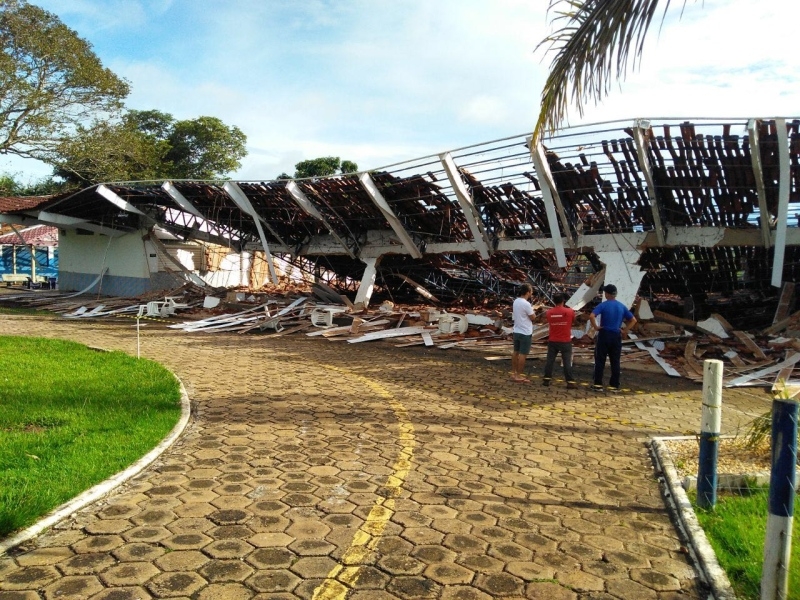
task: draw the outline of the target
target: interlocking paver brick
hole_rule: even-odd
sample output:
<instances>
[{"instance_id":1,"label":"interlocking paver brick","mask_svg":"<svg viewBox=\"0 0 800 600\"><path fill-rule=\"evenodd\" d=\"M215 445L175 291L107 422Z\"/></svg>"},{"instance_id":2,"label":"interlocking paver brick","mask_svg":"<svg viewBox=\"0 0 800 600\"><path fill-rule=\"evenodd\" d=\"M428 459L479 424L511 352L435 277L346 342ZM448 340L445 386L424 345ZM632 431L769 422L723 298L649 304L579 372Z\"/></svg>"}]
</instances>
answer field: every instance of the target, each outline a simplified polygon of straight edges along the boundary
<instances>
[{"instance_id":1,"label":"interlocking paver brick","mask_svg":"<svg viewBox=\"0 0 800 600\"><path fill-rule=\"evenodd\" d=\"M73 575L99 573L116 562L115 558L109 553L102 552L98 553L94 553L78 554L57 564L57 568L66 575Z\"/></svg>"},{"instance_id":2,"label":"interlocking paver brick","mask_svg":"<svg viewBox=\"0 0 800 600\"><path fill-rule=\"evenodd\" d=\"M254 572L250 566L240 560L232 559L216 559L210 561L200 568L199 572L208 582L232 582L243 581Z\"/></svg>"},{"instance_id":3,"label":"interlocking paver brick","mask_svg":"<svg viewBox=\"0 0 800 600\"><path fill-rule=\"evenodd\" d=\"M199 569L210 560L207 556L198 551L192 550L181 550L179 551L169 552L155 560L154 562L162 571L191 571Z\"/></svg>"},{"instance_id":4,"label":"interlocking paver brick","mask_svg":"<svg viewBox=\"0 0 800 600\"><path fill-rule=\"evenodd\" d=\"M301 581L294 573L284 569L277 570L259 571L245 582L249 587L259 592L289 592L295 589Z\"/></svg>"},{"instance_id":5,"label":"interlocking paver brick","mask_svg":"<svg viewBox=\"0 0 800 600\"><path fill-rule=\"evenodd\" d=\"M482 590L494 597L502 597L522 594L524 590L524 584L523 580L508 573L492 573L488 574L479 574L476 578L475 585Z\"/></svg>"},{"instance_id":6,"label":"interlocking paver brick","mask_svg":"<svg viewBox=\"0 0 800 600\"><path fill-rule=\"evenodd\" d=\"M51 584L43 589L44 595L47 600L83 600L101 591L104 588L97 578L93 576L66 576Z\"/></svg>"},{"instance_id":7,"label":"interlocking paver brick","mask_svg":"<svg viewBox=\"0 0 800 600\"><path fill-rule=\"evenodd\" d=\"M41 600L41 596L36 592L31 590L23 591L8 591L0 590L0 600Z\"/></svg>"},{"instance_id":8,"label":"interlocking paver brick","mask_svg":"<svg viewBox=\"0 0 800 600\"><path fill-rule=\"evenodd\" d=\"M206 581L196 572L175 572L163 573L153 578L146 586L149 591L155 596L159 598L166 598L182 596L190 596L201 589L206 585Z\"/></svg>"},{"instance_id":9,"label":"interlocking paver brick","mask_svg":"<svg viewBox=\"0 0 800 600\"><path fill-rule=\"evenodd\" d=\"M100 579L107 584L113 586L134 586L143 584L156 575L160 573L159 569L149 562L126 562L108 568L100 575Z\"/></svg>"},{"instance_id":10,"label":"interlocking paver brick","mask_svg":"<svg viewBox=\"0 0 800 600\"><path fill-rule=\"evenodd\" d=\"M528 584L526 591L526 597L530 600L576 600L578 594L556 583L548 582L535 582Z\"/></svg>"},{"instance_id":11,"label":"interlocking paver brick","mask_svg":"<svg viewBox=\"0 0 800 600\"><path fill-rule=\"evenodd\" d=\"M453 585L470 583L475 576L474 572L460 565L451 563L437 563L428 566L424 572L425 576L443 585Z\"/></svg>"},{"instance_id":12,"label":"interlocking paver brick","mask_svg":"<svg viewBox=\"0 0 800 600\"><path fill-rule=\"evenodd\" d=\"M248 600L254 597L255 593L244 585L236 583L226 583L222 584L212 584L203 589L197 596L197 600Z\"/></svg>"},{"instance_id":13,"label":"interlocking paver brick","mask_svg":"<svg viewBox=\"0 0 800 600\"><path fill-rule=\"evenodd\" d=\"M350 599L423 598L478 600L491 597L575 600L579 588L582 599L641 597L700 599L704 595L665 510L643 440L655 432L680 432L695 428L701 390L692 384L637 373L645 392L635 398L624 393L596 396L586 388L570 391L512 384L504 370L472 353L439 354L419 349L396 349L389 343L348 347L295 336L273 338L231 334L185 334L153 324L142 335L142 352L172 368L184 381L193 402L193 420L176 445L133 481L40 537L12 557L0 560L0 590L27 594L73 578L93 578L102 600L152 597L282 600L311 597L333 566L349 561L341 576L358 576ZM105 348L134 352L129 324L0 316L4 332L73 339ZM725 402L745 415L765 412L770 404L733 390ZM411 455L410 467L396 487L387 487L405 442ZM389 497L394 504L378 526L371 515L378 501ZM369 549L347 551L369 531L380 532ZM410 438L401 443L400 426L405 418ZM590 366L575 366L581 378L590 377ZM126 583L149 575L148 581Z\"/></svg>"},{"instance_id":14,"label":"interlocking paver brick","mask_svg":"<svg viewBox=\"0 0 800 600\"><path fill-rule=\"evenodd\" d=\"M2 585L4 590L23 590L38 589L59 578L60 574L56 569L51 566L30 566L13 570L3 575Z\"/></svg>"},{"instance_id":15,"label":"interlocking paver brick","mask_svg":"<svg viewBox=\"0 0 800 600\"><path fill-rule=\"evenodd\" d=\"M53 565L73 556L74 554L73 550L67 547L56 547L52 548L40 548L19 556L16 559L16 563L20 566L49 565ZM2 561L9 569L13 567L13 563L10 561ZM2 576L3 569L0 569L0 579Z\"/></svg>"},{"instance_id":16,"label":"interlocking paver brick","mask_svg":"<svg viewBox=\"0 0 800 600\"><path fill-rule=\"evenodd\" d=\"M133 587L122 587L108 588L91 597L90 600L150 600L153 596L142 587L135 586Z\"/></svg>"}]
</instances>

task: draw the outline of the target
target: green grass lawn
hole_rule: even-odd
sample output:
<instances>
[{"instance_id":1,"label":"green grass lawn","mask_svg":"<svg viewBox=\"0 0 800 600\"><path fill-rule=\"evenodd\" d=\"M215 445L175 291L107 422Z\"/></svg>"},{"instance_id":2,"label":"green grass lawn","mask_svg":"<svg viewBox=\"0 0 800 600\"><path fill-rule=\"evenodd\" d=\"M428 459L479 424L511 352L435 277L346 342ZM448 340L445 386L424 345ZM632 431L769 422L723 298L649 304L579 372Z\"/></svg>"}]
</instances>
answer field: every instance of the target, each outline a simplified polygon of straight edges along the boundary
<instances>
[{"instance_id":1,"label":"green grass lawn","mask_svg":"<svg viewBox=\"0 0 800 600\"><path fill-rule=\"evenodd\" d=\"M0 314L23 315L44 315L53 314L50 312L45 310L28 308L0 306ZM0 301L2 300L2 296L0 296Z\"/></svg>"},{"instance_id":2,"label":"green grass lawn","mask_svg":"<svg viewBox=\"0 0 800 600\"><path fill-rule=\"evenodd\" d=\"M768 511L768 490L761 488L752 491L748 494L719 494L716 508L712 511L695 508L698 519L705 532L722 568L726 571L738 598L745 599L758 599L760 595L760 584ZM800 525L798 521L800 513L800 496L795 503L789 585L790 589L788 600L800 600ZM692 497L694 504L697 497Z\"/></svg>"},{"instance_id":3,"label":"green grass lawn","mask_svg":"<svg viewBox=\"0 0 800 600\"><path fill-rule=\"evenodd\" d=\"M41 516L95 484L127 467L145 454L167 435L180 417L179 384L166 369L151 361L138 360L120 352L100 352L72 342L32 338L0 336L0 537L33 523Z\"/></svg>"}]
</instances>

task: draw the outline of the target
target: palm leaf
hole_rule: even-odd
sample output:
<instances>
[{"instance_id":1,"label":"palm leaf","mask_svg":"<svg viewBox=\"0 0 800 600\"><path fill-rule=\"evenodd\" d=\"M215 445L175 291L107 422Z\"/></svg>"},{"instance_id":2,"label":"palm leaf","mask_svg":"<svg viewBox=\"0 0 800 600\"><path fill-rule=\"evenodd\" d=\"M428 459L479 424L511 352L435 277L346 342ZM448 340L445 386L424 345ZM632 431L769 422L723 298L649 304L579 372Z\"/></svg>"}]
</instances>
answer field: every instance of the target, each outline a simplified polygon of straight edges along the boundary
<instances>
[{"instance_id":1,"label":"palm leaf","mask_svg":"<svg viewBox=\"0 0 800 600\"><path fill-rule=\"evenodd\" d=\"M587 100L599 101L607 94L612 83L623 78L627 68L629 59L633 57L634 67L641 54L646 35L659 3L663 2L665 14L671 0L551 0L548 12L553 15L552 22L558 28L537 46L537 50L543 46L555 54L542 94L541 108L534 133L535 141L545 132L553 133L565 118L570 100L576 105L579 114L583 115L583 103Z\"/></svg>"}]
</instances>

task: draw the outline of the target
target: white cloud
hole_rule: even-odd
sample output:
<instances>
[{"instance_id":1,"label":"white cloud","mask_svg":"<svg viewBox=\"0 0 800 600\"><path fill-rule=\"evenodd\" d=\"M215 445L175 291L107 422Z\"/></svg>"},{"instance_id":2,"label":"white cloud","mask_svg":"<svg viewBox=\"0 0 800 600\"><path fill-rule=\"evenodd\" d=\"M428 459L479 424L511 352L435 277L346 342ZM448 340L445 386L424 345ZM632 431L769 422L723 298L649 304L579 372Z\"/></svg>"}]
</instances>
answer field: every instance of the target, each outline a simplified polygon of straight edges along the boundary
<instances>
[{"instance_id":1,"label":"white cloud","mask_svg":"<svg viewBox=\"0 0 800 600\"><path fill-rule=\"evenodd\" d=\"M533 49L547 35L546 3L527 0L350 0L341 3L330 0L240 0L236 2L149 0L44 0L39 3L57 14L93 44L106 65L132 82L131 109L157 108L183 119L212 114L247 133L250 153L236 177L267 178L293 170L295 162L316 156L335 154L367 168L532 130L549 59ZM659 18L654 22L639 71L633 73L598 106L588 106L582 120L573 109L572 123L652 116L704 116L796 114L800 55L796 52L790 26L800 15L800 4L789 0L706 0L688 4L681 18L680 2L670 11L659 36Z\"/></svg>"}]
</instances>

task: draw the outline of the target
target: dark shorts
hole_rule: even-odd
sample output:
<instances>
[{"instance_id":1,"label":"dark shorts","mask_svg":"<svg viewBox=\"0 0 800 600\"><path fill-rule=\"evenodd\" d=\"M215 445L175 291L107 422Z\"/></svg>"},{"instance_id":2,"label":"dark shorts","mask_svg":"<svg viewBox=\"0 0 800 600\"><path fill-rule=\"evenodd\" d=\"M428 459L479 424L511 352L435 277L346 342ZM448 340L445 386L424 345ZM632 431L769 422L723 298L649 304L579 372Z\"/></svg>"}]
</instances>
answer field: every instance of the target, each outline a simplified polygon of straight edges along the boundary
<instances>
[{"instance_id":1,"label":"dark shorts","mask_svg":"<svg viewBox=\"0 0 800 600\"><path fill-rule=\"evenodd\" d=\"M531 347L532 339L532 335L528 335L517 333L513 333L513 351L524 355L528 355L530 351Z\"/></svg>"}]
</instances>

